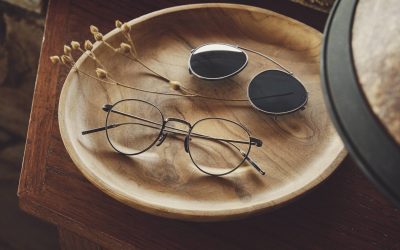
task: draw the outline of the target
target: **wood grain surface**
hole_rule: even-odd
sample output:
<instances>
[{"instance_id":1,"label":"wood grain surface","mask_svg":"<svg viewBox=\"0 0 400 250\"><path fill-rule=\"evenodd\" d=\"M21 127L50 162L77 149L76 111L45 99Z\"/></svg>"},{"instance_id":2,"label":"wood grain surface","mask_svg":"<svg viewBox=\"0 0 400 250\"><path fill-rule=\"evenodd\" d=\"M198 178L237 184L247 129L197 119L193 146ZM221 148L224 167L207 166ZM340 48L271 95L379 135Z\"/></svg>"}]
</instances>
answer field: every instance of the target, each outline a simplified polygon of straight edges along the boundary
<instances>
[{"instance_id":1,"label":"wood grain surface","mask_svg":"<svg viewBox=\"0 0 400 250\"><path fill-rule=\"evenodd\" d=\"M400 19L397 17L400 10L400 5L394 0L382 2L370 0L364 0L358 2L353 27L353 38L352 43L355 66L362 90L373 111L391 136L400 146L400 70L400 43L397 41L400 33Z\"/></svg>"},{"instance_id":2,"label":"wood grain surface","mask_svg":"<svg viewBox=\"0 0 400 250\"><path fill-rule=\"evenodd\" d=\"M129 23L140 59L152 68L171 79L180 81L185 87L203 95L221 98L246 99L247 87L253 77L266 69L276 69L276 65L250 53L248 67L237 76L225 80L209 82L192 77L188 72L187 64L191 50L203 44L212 43L237 44L272 56L301 79L309 93L309 99L306 110L283 116L276 119L252 108L248 101L237 103L171 96L155 95L100 82L82 73L95 74L96 64L86 54L78 60L77 66L81 71L72 70L64 83L59 104L59 117L61 133L65 145L73 160L85 176L96 186L114 198L143 211L167 217L201 221L220 220L246 216L276 207L302 194L326 178L338 165L346 154L344 147L330 120L323 101L319 75L319 54L321 42L321 33L284 16L262 9L242 5L204 4L172 8L142 17ZM236 171L223 177L210 177L199 171L183 148L183 139L168 137L161 147L155 146L138 156L123 156L116 153L109 143L104 132L82 136L81 131L104 126L106 115L101 106L130 98L136 98L153 103L168 117L183 119L192 123L207 117L228 119L244 125L256 137L263 141L263 148L252 147L251 156L268 174L262 177L248 164L244 164ZM150 74L136 62L116 53L103 43L96 43L93 52L114 79L130 86L165 93L179 93L164 82ZM128 151L151 143L159 133L143 126L131 125L110 130L111 138L123 137L114 143ZM235 165L238 153L213 147L215 143L208 143L200 152L195 145L205 144L192 139L191 155L205 165ZM220 138L246 140L237 129L224 123L212 123L199 134ZM151 106L136 102L115 109L161 123ZM125 40L116 28L103 38L115 48ZM112 114L110 124L138 121L122 119ZM167 125L188 131L186 127L171 122ZM217 150L225 157L220 161L213 150ZM243 145L237 144L244 152L248 151ZM127 144L125 137L131 138Z\"/></svg>"},{"instance_id":3,"label":"wood grain surface","mask_svg":"<svg viewBox=\"0 0 400 250\"><path fill-rule=\"evenodd\" d=\"M87 239L78 235L75 233L68 230L64 228L59 228L59 233L60 249L65 250L73 249L92 250L99 250L103 249L102 247Z\"/></svg>"},{"instance_id":4,"label":"wood grain surface","mask_svg":"<svg viewBox=\"0 0 400 250\"><path fill-rule=\"evenodd\" d=\"M190 1L120 1L116 2L104 1L50 1L39 68L24 160L19 189L20 205L23 210L86 238L106 248L119 249L160 249L218 249L225 248L236 249L251 248L255 249L278 248L288 249L309 248L343 248L372 249L395 248L400 246L400 212L387 201L363 175L351 159L347 158L328 180L303 198L274 212L239 221L211 223L193 223L164 219L137 211L110 198L87 181L72 162L65 149L60 136L57 117L58 96L67 73L65 69L53 67L47 58L56 52L61 53L63 42L74 39L81 41L89 36L88 26L95 23L106 30L112 29L114 19L126 21L150 12L179 4L194 3ZM292 17L321 30L326 20L326 15L283 1L246 2L245 3L267 8Z\"/></svg>"}]
</instances>

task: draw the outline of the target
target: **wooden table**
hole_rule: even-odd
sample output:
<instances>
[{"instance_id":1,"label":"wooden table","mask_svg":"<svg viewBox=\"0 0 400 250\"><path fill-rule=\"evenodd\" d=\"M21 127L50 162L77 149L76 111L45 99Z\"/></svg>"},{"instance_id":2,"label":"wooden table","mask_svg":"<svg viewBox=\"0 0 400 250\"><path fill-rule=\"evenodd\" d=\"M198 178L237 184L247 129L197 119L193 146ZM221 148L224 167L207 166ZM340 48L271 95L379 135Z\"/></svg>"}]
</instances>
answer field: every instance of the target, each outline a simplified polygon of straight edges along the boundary
<instances>
[{"instance_id":1,"label":"wooden table","mask_svg":"<svg viewBox=\"0 0 400 250\"><path fill-rule=\"evenodd\" d=\"M76 40L83 40L90 37L88 29L89 24L95 24L105 30L113 28L115 18L126 21L155 10L176 5L197 2L188 0L176 1L127 1L105 1L55 0L50 2L46 22L44 42L42 48L23 165L18 193L21 208L25 211L57 225L59 229L61 246L68 249L90 248L187 249L215 249L320 248L348 248L367 249L400 248L400 211L384 198L359 170L351 159L347 158L330 178L304 197L274 212L239 221L210 223L191 223L160 218L137 211L114 200L104 194L87 181L73 164L64 147L60 137L57 118L57 106L59 96L67 71L62 68L53 66L48 59L50 55L59 54L65 41ZM321 30L327 18L326 14L320 13L286 1L265 0L240 2L267 8L290 16Z\"/></svg>"}]
</instances>

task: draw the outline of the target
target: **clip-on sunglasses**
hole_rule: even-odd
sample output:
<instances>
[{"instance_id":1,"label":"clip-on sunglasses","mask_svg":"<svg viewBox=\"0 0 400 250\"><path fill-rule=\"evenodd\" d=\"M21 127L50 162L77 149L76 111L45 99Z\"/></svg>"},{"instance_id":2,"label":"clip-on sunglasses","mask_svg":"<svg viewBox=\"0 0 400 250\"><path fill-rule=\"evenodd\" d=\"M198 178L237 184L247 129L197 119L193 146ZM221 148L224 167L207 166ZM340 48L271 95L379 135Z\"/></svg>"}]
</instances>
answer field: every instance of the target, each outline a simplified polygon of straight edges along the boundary
<instances>
[{"instance_id":1,"label":"clip-on sunglasses","mask_svg":"<svg viewBox=\"0 0 400 250\"><path fill-rule=\"evenodd\" d=\"M254 53L269 60L284 70L266 70L256 75L250 82L248 86L248 98L252 106L258 110L273 115L281 115L291 113L303 108L307 102L308 98L308 94L305 88L299 80L287 69L270 57L259 52L242 47L226 44L206 44L192 50L189 60L189 72L200 79L211 80L221 80L237 74L245 68L248 62L248 57L244 50Z\"/></svg>"}]
</instances>

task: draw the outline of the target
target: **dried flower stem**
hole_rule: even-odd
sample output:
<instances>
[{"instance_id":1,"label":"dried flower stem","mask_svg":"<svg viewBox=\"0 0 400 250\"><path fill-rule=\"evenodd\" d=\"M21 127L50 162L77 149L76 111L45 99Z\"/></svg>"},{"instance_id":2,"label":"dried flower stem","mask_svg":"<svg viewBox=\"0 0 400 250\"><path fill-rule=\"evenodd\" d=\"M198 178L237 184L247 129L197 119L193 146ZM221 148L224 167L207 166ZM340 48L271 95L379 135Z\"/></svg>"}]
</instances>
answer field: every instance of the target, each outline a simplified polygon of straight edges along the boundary
<instances>
[{"instance_id":1,"label":"dried flower stem","mask_svg":"<svg viewBox=\"0 0 400 250\"><path fill-rule=\"evenodd\" d=\"M167 82L170 82L171 80L164 76L163 76L154 70L149 67L142 61L138 58L134 56L133 52L131 50L130 54L132 57L124 55L126 54L121 54L125 56L126 56L126 57L138 62L138 63L151 72L159 77L163 80Z\"/></svg>"},{"instance_id":2,"label":"dried flower stem","mask_svg":"<svg viewBox=\"0 0 400 250\"><path fill-rule=\"evenodd\" d=\"M115 24L117 28L121 29L122 33L129 43L130 45L122 43L120 48L116 48L103 39L103 35L99 31L97 27L92 25L89 29L94 36L96 41L104 42L103 43L115 52L120 54L138 63L151 72L169 84L173 90L180 91L184 94L173 93L169 93L147 90L130 86L114 80L101 62L92 51L93 47L92 43L88 40L85 41L84 46L85 50L83 50L78 42L72 41L71 44L72 48L66 45L64 47L64 53L61 57L55 56L50 57L50 60L55 64L60 62L67 67L100 82L118 86L146 93L170 96L174 96L194 98L201 98L210 100L235 102L249 101L246 99L230 99L220 98L197 94L196 91L185 87L178 81L173 81L157 72L149 67L142 61L138 57L134 43L130 33L131 29L127 23L122 24L118 19ZM81 70L76 65L76 63L72 56L71 49L78 50L83 54L87 54L96 64L96 71L97 77Z\"/></svg>"},{"instance_id":3,"label":"dried flower stem","mask_svg":"<svg viewBox=\"0 0 400 250\"><path fill-rule=\"evenodd\" d=\"M128 41L132 48L133 52L133 54L136 56L134 57L138 57L137 51L132 38L131 33L131 28L128 23L124 23L120 28L122 32L122 33Z\"/></svg>"},{"instance_id":4,"label":"dried flower stem","mask_svg":"<svg viewBox=\"0 0 400 250\"><path fill-rule=\"evenodd\" d=\"M122 83L116 81L109 77L108 79L112 80L113 84L115 84L127 88L148 93L158 94L163 95L169 95L187 97L195 97L212 100L227 101L249 101L246 99L229 99L212 97L196 93L194 90L185 87L178 81L174 81L167 78L150 68L139 59L133 54L132 50L130 50L130 56L120 52L120 51L107 42L103 41L106 45L108 47L114 51L132 60L136 61L148 70L153 73L159 77L163 80L170 84L173 89L179 91L179 90L185 94L177 94L158 92L147 90L145 90L129 86ZM95 56L93 52L91 52L95 60L98 61L102 68L105 69L105 68ZM89 75L103 82L105 81L96 77ZM88 75L90 74L85 74Z\"/></svg>"},{"instance_id":5,"label":"dried flower stem","mask_svg":"<svg viewBox=\"0 0 400 250\"><path fill-rule=\"evenodd\" d=\"M126 37L128 41L132 47L133 53L135 56L136 57L138 57L138 54L132 38L130 33L131 32L127 33Z\"/></svg>"},{"instance_id":6,"label":"dried flower stem","mask_svg":"<svg viewBox=\"0 0 400 250\"><path fill-rule=\"evenodd\" d=\"M109 43L104 40L103 39L104 44L116 53L120 54L129 59L139 63L141 65L148 70L163 80L167 82L170 82L170 79L162 75L149 67L143 62L138 58L136 57L132 51L133 50L129 50L129 53L131 56L125 54L118 49L114 47Z\"/></svg>"},{"instance_id":7,"label":"dried flower stem","mask_svg":"<svg viewBox=\"0 0 400 250\"><path fill-rule=\"evenodd\" d=\"M81 52L83 53L81 54L87 54L90 58L94 60L97 65L98 66L104 69L105 69L105 67L95 55L92 51L88 50L86 50L86 51L80 48L77 49Z\"/></svg>"},{"instance_id":8,"label":"dried flower stem","mask_svg":"<svg viewBox=\"0 0 400 250\"><path fill-rule=\"evenodd\" d=\"M104 44L115 52L118 52L118 49L114 47L109 43L107 41L103 40L103 42Z\"/></svg>"},{"instance_id":9,"label":"dried flower stem","mask_svg":"<svg viewBox=\"0 0 400 250\"><path fill-rule=\"evenodd\" d=\"M106 79L101 79L98 77L90 74L81 70L77 67L74 65L64 65L70 68L71 70L75 70L79 73L80 73L100 82L112 85L116 85L141 92L160 95L169 96L185 97L190 98L199 98L212 100L219 101L240 102L245 101L249 101L246 99L232 99L218 98L195 94L195 95L188 94L168 93L155 91L147 90L135 87L133 87L117 81L108 76Z\"/></svg>"}]
</instances>

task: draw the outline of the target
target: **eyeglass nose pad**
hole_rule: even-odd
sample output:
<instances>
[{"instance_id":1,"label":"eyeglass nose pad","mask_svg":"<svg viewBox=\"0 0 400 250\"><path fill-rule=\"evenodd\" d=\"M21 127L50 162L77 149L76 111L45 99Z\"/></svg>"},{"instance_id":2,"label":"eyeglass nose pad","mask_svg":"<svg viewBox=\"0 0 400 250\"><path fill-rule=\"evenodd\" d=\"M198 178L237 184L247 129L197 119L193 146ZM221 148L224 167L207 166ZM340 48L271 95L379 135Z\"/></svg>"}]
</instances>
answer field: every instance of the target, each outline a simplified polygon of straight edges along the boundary
<instances>
[{"instance_id":1,"label":"eyeglass nose pad","mask_svg":"<svg viewBox=\"0 0 400 250\"><path fill-rule=\"evenodd\" d=\"M189 136L186 136L184 142L184 147L186 152L189 153Z\"/></svg>"},{"instance_id":2,"label":"eyeglass nose pad","mask_svg":"<svg viewBox=\"0 0 400 250\"><path fill-rule=\"evenodd\" d=\"M156 146L160 146L164 141L166 138L168 134L169 133L164 133L161 135L160 136L156 144Z\"/></svg>"}]
</instances>

